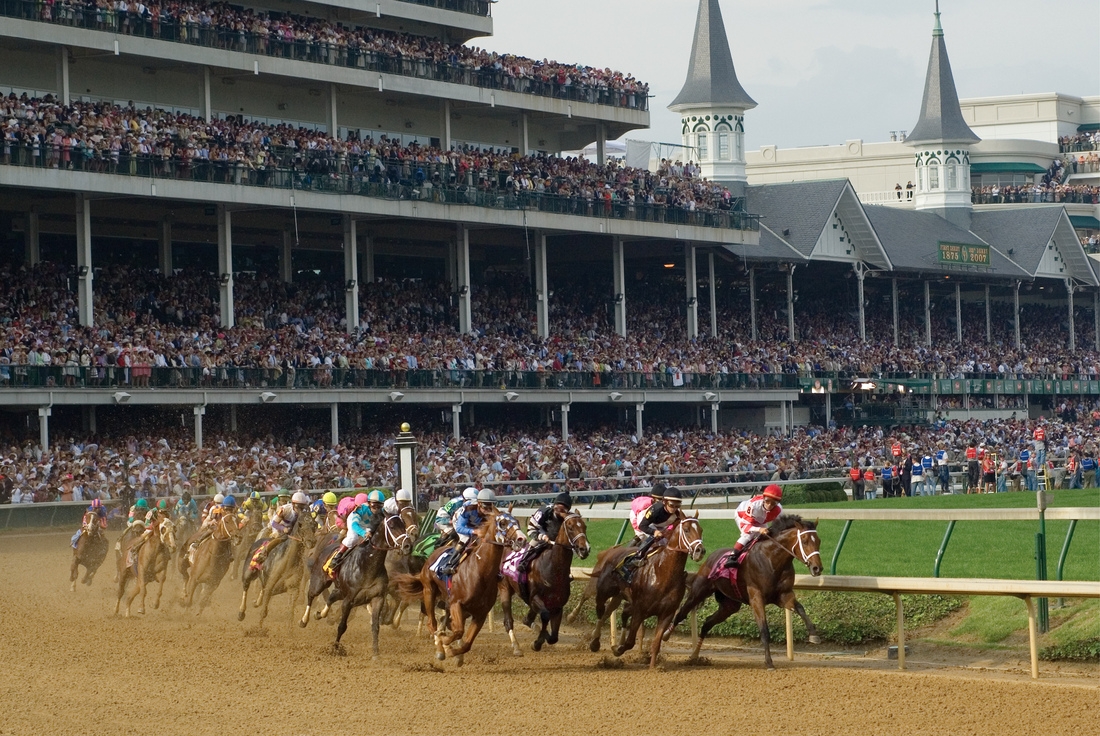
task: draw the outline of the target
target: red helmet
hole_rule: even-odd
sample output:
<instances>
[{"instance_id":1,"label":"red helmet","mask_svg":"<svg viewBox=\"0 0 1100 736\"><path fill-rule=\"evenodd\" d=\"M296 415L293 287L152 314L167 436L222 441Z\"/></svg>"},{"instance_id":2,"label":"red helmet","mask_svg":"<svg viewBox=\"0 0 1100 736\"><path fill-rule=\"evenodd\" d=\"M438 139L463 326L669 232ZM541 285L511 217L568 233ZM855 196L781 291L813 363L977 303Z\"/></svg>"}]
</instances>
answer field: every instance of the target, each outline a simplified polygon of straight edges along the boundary
<instances>
[{"instance_id":1,"label":"red helmet","mask_svg":"<svg viewBox=\"0 0 1100 736\"><path fill-rule=\"evenodd\" d=\"M97 509L101 507L101 503L100 499L96 498L92 500L91 505L92 509Z\"/></svg>"},{"instance_id":2,"label":"red helmet","mask_svg":"<svg viewBox=\"0 0 1100 736\"><path fill-rule=\"evenodd\" d=\"M772 483L764 489L763 496L767 498L771 498L777 501L781 501L783 493L781 487Z\"/></svg>"}]
</instances>

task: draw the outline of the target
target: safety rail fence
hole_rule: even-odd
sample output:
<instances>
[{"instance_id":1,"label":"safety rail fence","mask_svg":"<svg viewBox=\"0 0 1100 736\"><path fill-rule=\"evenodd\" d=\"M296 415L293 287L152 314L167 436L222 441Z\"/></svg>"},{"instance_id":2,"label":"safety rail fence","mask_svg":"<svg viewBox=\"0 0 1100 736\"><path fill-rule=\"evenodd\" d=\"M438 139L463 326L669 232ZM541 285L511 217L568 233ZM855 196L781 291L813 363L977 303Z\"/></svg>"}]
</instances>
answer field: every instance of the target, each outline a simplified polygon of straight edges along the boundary
<instances>
[{"instance_id":1,"label":"safety rail fence","mask_svg":"<svg viewBox=\"0 0 1100 736\"><path fill-rule=\"evenodd\" d=\"M473 15L490 16L492 4L495 0L398 0L406 3L420 5Z\"/></svg>"},{"instance_id":2,"label":"safety rail fence","mask_svg":"<svg viewBox=\"0 0 1100 736\"><path fill-rule=\"evenodd\" d=\"M74 362L48 365L0 364L0 388L141 389L145 388L242 389L258 388L313 389L448 389L549 390L717 390L730 391L793 390L813 393L814 383L831 381L825 391L835 394L849 391L842 383L851 380L842 373L709 373L682 371L674 368L649 371L593 370L482 370L458 368L415 368L297 367L287 364L271 367L249 367L226 364L163 366L141 363L84 366ZM883 394L896 394L898 386L917 396L936 395L1020 396L1037 395L1100 395L1100 381L1093 377L1007 379L973 378L912 378L893 375L874 389ZM920 412L928 409L881 404L882 412L901 411ZM841 415L847 408L837 406L833 414ZM719 398L703 396L700 403ZM867 416L878 416L880 412L867 412Z\"/></svg>"},{"instance_id":3,"label":"safety rail fence","mask_svg":"<svg viewBox=\"0 0 1100 736\"><path fill-rule=\"evenodd\" d=\"M1100 204L1100 194L1082 189L1062 188L1035 190L1027 186L1022 186L1018 190L997 192L972 190L972 204L1016 204L1039 203L1047 204L1051 203L1066 204L1074 203L1085 204Z\"/></svg>"},{"instance_id":4,"label":"safety rail fence","mask_svg":"<svg viewBox=\"0 0 1100 736\"><path fill-rule=\"evenodd\" d=\"M91 148L78 139L77 145L44 143L21 140L14 143L3 141L0 164L53 171L74 171L161 180L174 180L369 197L379 199L479 207L497 210L539 212L551 214L745 231L758 231L760 216L740 211L745 201L739 197L721 201L718 207L687 208L683 206L625 200L616 193L608 200L581 193L567 195L494 186L484 179L470 185L446 164L402 164L400 169L380 168L367 168L371 155L295 154L288 159L278 157L275 152L259 163L253 156L216 159L193 157L185 141L171 152L113 151L100 146Z\"/></svg>"},{"instance_id":5,"label":"safety rail fence","mask_svg":"<svg viewBox=\"0 0 1100 736\"><path fill-rule=\"evenodd\" d=\"M417 58L417 50L408 54L380 52L372 49L352 33L345 42L329 41L323 34L304 33L288 39L277 34L216 26L195 21L182 21L167 14L169 6L165 5L165 14L153 16L98 7L95 3L63 2L46 3L42 0L0 0L0 16L107 33L242 53L462 85L641 111L649 110L648 85L634 83L632 88L616 88L614 83L580 84L554 71L540 78L537 67L533 76L509 74L505 65L482 64L480 60L467 64L457 53L445 48L426 51L423 58Z\"/></svg>"}]
</instances>

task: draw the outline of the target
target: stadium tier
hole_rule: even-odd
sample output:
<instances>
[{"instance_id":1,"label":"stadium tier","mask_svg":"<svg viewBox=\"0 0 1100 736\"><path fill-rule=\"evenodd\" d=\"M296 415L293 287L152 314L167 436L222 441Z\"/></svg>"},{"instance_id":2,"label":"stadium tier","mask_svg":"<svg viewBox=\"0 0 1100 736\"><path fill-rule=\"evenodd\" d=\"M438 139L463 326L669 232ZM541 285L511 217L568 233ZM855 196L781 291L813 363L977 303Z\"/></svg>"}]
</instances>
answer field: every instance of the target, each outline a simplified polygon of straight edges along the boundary
<instances>
[{"instance_id":1,"label":"stadium tier","mask_svg":"<svg viewBox=\"0 0 1100 736\"><path fill-rule=\"evenodd\" d=\"M34 439L48 451L51 421L95 436L97 411L183 406L187 440L203 448L203 416L248 408L328 410L327 444L339 445L341 422L370 423L401 407L428 412L424 428L465 438L479 426L473 415L549 427L568 443L570 418L643 438L648 422L788 435L807 425L913 425L1047 415L1066 403L1089 413L1100 393L1100 265L1082 207L1097 204L1095 134L1065 135L1058 143L1066 156L1026 182L972 179L970 155L981 139L963 120L938 19L920 117L905 144L915 184L873 204L845 178L761 184L750 181L743 135L756 103L738 80L717 0L701 0L683 89L667 106L683 121L683 155L646 161L609 158L606 142L650 125L649 86L612 68L485 51L475 41L493 32L489 4L475 0L384 0L361 8L342 2L170 4L0 1L0 133L0 396L12 439ZM576 153L595 141L594 158Z\"/></svg>"}]
</instances>

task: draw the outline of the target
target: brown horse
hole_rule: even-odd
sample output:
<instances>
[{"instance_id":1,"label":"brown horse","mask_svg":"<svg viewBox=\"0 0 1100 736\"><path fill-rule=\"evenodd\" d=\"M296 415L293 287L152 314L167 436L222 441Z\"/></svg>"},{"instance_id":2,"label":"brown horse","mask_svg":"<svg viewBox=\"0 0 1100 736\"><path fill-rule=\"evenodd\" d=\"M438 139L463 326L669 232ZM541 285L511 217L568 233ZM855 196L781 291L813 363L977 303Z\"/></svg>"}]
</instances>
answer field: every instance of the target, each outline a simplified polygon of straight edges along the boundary
<instances>
[{"instance_id":1,"label":"brown horse","mask_svg":"<svg viewBox=\"0 0 1100 736\"><path fill-rule=\"evenodd\" d=\"M248 565L251 558L246 554L251 548L259 535L263 531L265 522L263 509L249 507L245 512L238 541L233 548L233 555L230 567L230 578L235 580L241 575L244 567Z\"/></svg>"},{"instance_id":2,"label":"brown horse","mask_svg":"<svg viewBox=\"0 0 1100 736\"><path fill-rule=\"evenodd\" d=\"M70 570L70 590L75 591L81 565L85 566L85 575L81 582L85 585L90 585L98 569L104 561L108 550L108 541L97 519L93 519L90 523L85 523L73 553Z\"/></svg>"},{"instance_id":3,"label":"brown horse","mask_svg":"<svg viewBox=\"0 0 1100 736\"><path fill-rule=\"evenodd\" d=\"M235 515L228 513L219 518L212 534L197 545L182 552L179 559L180 572L184 576L185 584L181 599L183 607L190 607L196 592L201 585L204 590L200 597L198 615L208 606L211 597L225 575L232 563L234 547L240 543L240 530Z\"/></svg>"},{"instance_id":4,"label":"brown horse","mask_svg":"<svg viewBox=\"0 0 1100 736\"><path fill-rule=\"evenodd\" d=\"M590 552L590 545L587 538L585 522L579 513L571 512L565 517L550 548L541 553L531 562L526 586L522 587L510 577L504 576L499 584L505 628L509 635L514 654L521 655L513 629L512 596L518 592L529 607L524 620L525 625L531 626L537 614L541 623L541 630L531 647L535 652L540 651L544 643L557 644L563 609L569 600L571 584L570 568L574 554L584 560Z\"/></svg>"},{"instance_id":5,"label":"brown horse","mask_svg":"<svg viewBox=\"0 0 1100 736\"><path fill-rule=\"evenodd\" d=\"M658 630L666 641L676 625L709 596L714 595L719 607L702 625L691 659L698 657L703 640L713 627L729 618L747 601L751 607L759 629L761 642L764 648L766 669L774 669L770 651L770 639L764 606L771 604L795 611L805 621L810 643L820 643L816 630L794 592L794 559L798 559L807 566L813 576L821 575L820 539L816 530L816 523L806 521L795 515L782 515L773 523L767 536L762 536L743 557L738 569L736 590L726 577L711 578L711 572L730 549L718 550L711 554L692 580L687 596L671 624Z\"/></svg>"},{"instance_id":6,"label":"brown horse","mask_svg":"<svg viewBox=\"0 0 1100 736\"><path fill-rule=\"evenodd\" d=\"M142 599L137 613L145 614L145 601L148 583L155 582L159 584L154 606L155 609L159 607L170 558L175 551L176 545L174 525L169 519L159 517L150 524L152 534L138 550L132 564L128 564L130 549L136 546L141 536L134 536L124 547L118 563L118 594L115 611L117 615L130 578L135 580L133 591L127 599L125 616L129 618L132 601L140 593Z\"/></svg>"},{"instance_id":7,"label":"brown horse","mask_svg":"<svg viewBox=\"0 0 1100 736\"><path fill-rule=\"evenodd\" d=\"M342 542L344 532L334 533L322 537L307 561L307 566L310 574L305 611L299 623L301 627L307 626L314 599L335 583L323 569L324 562L328 560ZM389 551L411 551L413 543L409 536L407 527L401 516L392 516L386 518L379 528L385 541L377 547ZM326 598L325 606L314 614L318 620L327 617L332 605L345 598L345 589L337 584Z\"/></svg>"},{"instance_id":8,"label":"brown horse","mask_svg":"<svg viewBox=\"0 0 1100 736\"><path fill-rule=\"evenodd\" d=\"M467 556L460 563L449 584L433 570L434 564L446 550L438 549L432 553L419 575L402 574L395 577L399 596L406 601L421 599L423 611L427 618L429 630L434 639L437 659L441 661L448 655L452 655L460 666L497 599L497 583L505 545L519 550L527 541L516 520L507 514L495 509L481 524L469 546ZM440 633L436 617L436 601L441 598L447 603L449 633ZM465 623L467 616L472 619L468 633Z\"/></svg>"},{"instance_id":9,"label":"brown horse","mask_svg":"<svg viewBox=\"0 0 1100 736\"><path fill-rule=\"evenodd\" d=\"M398 597L396 587L393 581L394 576L400 574L418 575L426 558L412 555L412 550L422 535L421 519L411 506L403 508L401 517L410 543L409 548L396 548L387 555L386 568L389 579L383 623L390 623L394 629L399 629L404 612L409 604ZM434 519L426 519L424 523L434 524Z\"/></svg>"},{"instance_id":10,"label":"brown horse","mask_svg":"<svg viewBox=\"0 0 1100 736\"><path fill-rule=\"evenodd\" d=\"M292 592L290 599L292 612L305 572L304 559L314 545L316 525L308 513L299 513L285 540L278 545L265 559L259 571L255 571L249 565L242 573L242 596L237 619L243 621L246 613L248 592L252 582L258 578L262 587L253 607L261 607L260 618L261 625L267 616L270 600L275 595ZM253 543L248 556L249 561L262 543L270 540L262 539Z\"/></svg>"},{"instance_id":11,"label":"brown horse","mask_svg":"<svg viewBox=\"0 0 1100 736\"><path fill-rule=\"evenodd\" d=\"M623 614L623 630L620 643L613 645L612 651L617 657L634 647L639 629L647 618L657 617L657 632L671 624L686 586L685 566L688 556L698 562L705 554L702 538L702 530L697 518L684 517L663 535L667 542L659 546L635 572L630 584L624 580L619 569L624 558L637 550L630 547L617 546L600 553L591 574L595 582L596 611L598 619L589 647L592 652L599 651L602 625L624 599L629 602ZM661 637L655 635L652 640L649 667L655 668L661 644Z\"/></svg>"}]
</instances>

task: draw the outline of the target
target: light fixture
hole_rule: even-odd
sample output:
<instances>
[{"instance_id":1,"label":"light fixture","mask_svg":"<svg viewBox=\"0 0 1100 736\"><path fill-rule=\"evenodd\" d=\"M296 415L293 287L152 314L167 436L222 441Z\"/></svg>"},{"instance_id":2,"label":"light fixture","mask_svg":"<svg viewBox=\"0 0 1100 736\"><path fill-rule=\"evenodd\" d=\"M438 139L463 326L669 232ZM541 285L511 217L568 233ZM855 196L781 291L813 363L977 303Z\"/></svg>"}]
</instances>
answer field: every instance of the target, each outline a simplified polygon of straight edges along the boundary
<instances>
[{"instance_id":1,"label":"light fixture","mask_svg":"<svg viewBox=\"0 0 1100 736\"><path fill-rule=\"evenodd\" d=\"M545 297L542 291L537 291L536 296L537 301L544 301Z\"/></svg>"},{"instance_id":2,"label":"light fixture","mask_svg":"<svg viewBox=\"0 0 1100 736\"><path fill-rule=\"evenodd\" d=\"M458 292L459 296L466 296L469 292L469 285L464 284L459 287Z\"/></svg>"},{"instance_id":3,"label":"light fixture","mask_svg":"<svg viewBox=\"0 0 1100 736\"><path fill-rule=\"evenodd\" d=\"M696 305L697 303L697 297L691 296L693 297L688 298L687 301L687 305L688 307L692 307Z\"/></svg>"},{"instance_id":4,"label":"light fixture","mask_svg":"<svg viewBox=\"0 0 1100 736\"><path fill-rule=\"evenodd\" d=\"M399 401L404 398L404 393L397 391L393 391L389 393L390 400L395 402Z\"/></svg>"},{"instance_id":5,"label":"light fixture","mask_svg":"<svg viewBox=\"0 0 1100 736\"><path fill-rule=\"evenodd\" d=\"M519 394L512 391L510 391L505 394L505 399L510 402L514 402L519 396Z\"/></svg>"},{"instance_id":6,"label":"light fixture","mask_svg":"<svg viewBox=\"0 0 1100 736\"><path fill-rule=\"evenodd\" d=\"M131 398L131 394L123 391L118 391L113 394L113 398L116 404L123 404L128 402Z\"/></svg>"},{"instance_id":7,"label":"light fixture","mask_svg":"<svg viewBox=\"0 0 1100 736\"><path fill-rule=\"evenodd\" d=\"M718 395L714 392L705 392L704 397L708 402L712 402L716 399Z\"/></svg>"},{"instance_id":8,"label":"light fixture","mask_svg":"<svg viewBox=\"0 0 1100 736\"><path fill-rule=\"evenodd\" d=\"M613 298L615 304L619 304L623 302L624 297L624 293L616 293Z\"/></svg>"},{"instance_id":9,"label":"light fixture","mask_svg":"<svg viewBox=\"0 0 1100 736\"><path fill-rule=\"evenodd\" d=\"M664 266L663 267L667 269L671 269L675 267L675 263L666 263L662 265Z\"/></svg>"},{"instance_id":10,"label":"light fixture","mask_svg":"<svg viewBox=\"0 0 1100 736\"><path fill-rule=\"evenodd\" d=\"M222 273L220 278L220 282L222 286L228 286L232 280L232 274L228 273Z\"/></svg>"},{"instance_id":11,"label":"light fixture","mask_svg":"<svg viewBox=\"0 0 1100 736\"><path fill-rule=\"evenodd\" d=\"M84 278L89 274L90 270L88 266L83 265L78 267L78 273L79 277Z\"/></svg>"},{"instance_id":12,"label":"light fixture","mask_svg":"<svg viewBox=\"0 0 1100 736\"><path fill-rule=\"evenodd\" d=\"M277 396L274 392L264 392L260 394L260 398L263 403L269 403L275 400Z\"/></svg>"},{"instance_id":13,"label":"light fixture","mask_svg":"<svg viewBox=\"0 0 1100 736\"><path fill-rule=\"evenodd\" d=\"M622 398L623 394L619 392L611 392L609 395L610 400L617 401Z\"/></svg>"},{"instance_id":14,"label":"light fixture","mask_svg":"<svg viewBox=\"0 0 1100 736\"><path fill-rule=\"evenodd\" d=\"M345 286L347 292L354 292L357 287L357 283L355 279L348 279Z\"/></svg>"}]
</instances>

